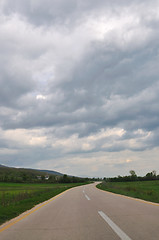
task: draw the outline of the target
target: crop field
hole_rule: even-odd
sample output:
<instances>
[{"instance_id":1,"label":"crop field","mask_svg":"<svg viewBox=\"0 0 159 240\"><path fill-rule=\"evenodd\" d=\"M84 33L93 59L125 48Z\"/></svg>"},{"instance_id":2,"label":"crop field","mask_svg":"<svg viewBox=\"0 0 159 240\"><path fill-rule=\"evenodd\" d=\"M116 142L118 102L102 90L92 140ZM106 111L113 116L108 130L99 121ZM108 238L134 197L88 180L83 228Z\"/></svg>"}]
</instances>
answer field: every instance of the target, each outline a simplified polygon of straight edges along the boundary
<instances>
[{"instance_id":1,"label":"crop field","mask_svg":"<svg viewBox=\"0 0 159 240\"><path fill-rule=\"evenodd\" d=\"M49 199L62 192L70 188L77 186L82 185L81 183L74 183L52 184L33 184L13 183L0 183L0 224L1 224L10 219L17 216L21 213L44 201Z\"/></svg>"},{"instance_id":2,"label":"crop field","mask_svg":"<svg viewBox=\"0 0 159 240\"><path fill-rule=\"evenodd\" d=\"M103 183L97 185L98 188L103 190L111 192L120 194L137 198L142 199L148 201L159 203L159 181L157 180L153 180L155 181L145 181L127 182L104 182L103 180Z\"/></svg>"}]
</instances>

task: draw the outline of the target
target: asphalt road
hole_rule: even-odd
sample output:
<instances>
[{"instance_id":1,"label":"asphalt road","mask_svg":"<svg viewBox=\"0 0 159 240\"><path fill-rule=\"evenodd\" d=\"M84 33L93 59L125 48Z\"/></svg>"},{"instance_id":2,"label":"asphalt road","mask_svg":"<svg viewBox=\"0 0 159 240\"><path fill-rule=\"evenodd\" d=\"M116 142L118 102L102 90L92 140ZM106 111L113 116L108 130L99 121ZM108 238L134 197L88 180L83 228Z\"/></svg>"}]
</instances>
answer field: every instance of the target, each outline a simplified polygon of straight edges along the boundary
<instances>
[{"instance_id":1,"label":"asphalt road","mask_svg":"<svg viewBox=\"0 0 159 240\"><path fill-rule=\"evenodd\" d=\"M159 204L155 204L134 199L102 191L96 188L94 183L89 185L82 186L71 189L61 194L25 213L0 227L0 240L78 240L120 240L118 239L127 240L159 240Z\"/></svg>"}]
</instances>

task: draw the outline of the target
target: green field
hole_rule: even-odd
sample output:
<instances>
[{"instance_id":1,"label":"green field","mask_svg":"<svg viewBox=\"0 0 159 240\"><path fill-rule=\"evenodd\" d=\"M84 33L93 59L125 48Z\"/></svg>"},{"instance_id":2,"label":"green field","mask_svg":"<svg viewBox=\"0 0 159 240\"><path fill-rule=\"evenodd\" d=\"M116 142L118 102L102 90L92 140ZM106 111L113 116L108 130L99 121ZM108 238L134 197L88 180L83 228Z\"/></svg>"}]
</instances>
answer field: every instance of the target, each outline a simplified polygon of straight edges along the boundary
<instances>
[{"instance_id":1,"label":"green field","mask_svg":"<svg viewBox=\"0 0 159 240\"><path fill-rule=\"evenodd\" d=\"M159 203L159 181L157 180L153 180L155 181L146 181L128 182L104 182L104 181L100 184L97 185L98 188L103 190L111 192L120 194L137 198L152 202Z\"/></svg>"},{"instance_id":2,"label":"green field","mask_svg":"<svg viewBox=\"0 0 159 240\"><path fill-rule=\"evenodd\" d=\"M77 186L82 185L81 183L77 183L49 184L33 184L13 183L0 183L0 224L1 224L10 219L17 216L21 213L44 201L49 199L58 194L70 188Z\"/></svg>"}]
</instances>

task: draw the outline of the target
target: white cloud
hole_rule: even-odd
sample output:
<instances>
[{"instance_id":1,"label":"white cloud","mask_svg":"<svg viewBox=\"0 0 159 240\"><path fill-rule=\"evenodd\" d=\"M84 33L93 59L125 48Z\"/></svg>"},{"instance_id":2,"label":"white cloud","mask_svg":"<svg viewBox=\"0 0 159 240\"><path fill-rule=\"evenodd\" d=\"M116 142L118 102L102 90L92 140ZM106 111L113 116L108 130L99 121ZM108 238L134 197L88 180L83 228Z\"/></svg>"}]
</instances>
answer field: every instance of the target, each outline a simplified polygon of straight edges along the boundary
<instances>
[{"instance_id":1,"label":"white cloud","mask_svg":"<svg viewBox=\"0 0 159 240\"><path fill-rule=\"evenodd\" d=\"M7 141L16 148L16 145L21 148L23 147L36 146L45 147L47 143L47 138L44 134L43 130L41 129L37 129L32 130L22 129L9 130L3 131L1 128L1 138L5 139Z\"/></svg>"},{"instance_id":2,"label":"white cloud","mask_svg":"<svg viewBox=\"0 0 159 240\"><path fill-rule=\"evenodd\" d=\"M36 96L36 99L39 100L39 99L44 100L46 99L46 96L40 94Z\"/></svg>"}]
</instances>

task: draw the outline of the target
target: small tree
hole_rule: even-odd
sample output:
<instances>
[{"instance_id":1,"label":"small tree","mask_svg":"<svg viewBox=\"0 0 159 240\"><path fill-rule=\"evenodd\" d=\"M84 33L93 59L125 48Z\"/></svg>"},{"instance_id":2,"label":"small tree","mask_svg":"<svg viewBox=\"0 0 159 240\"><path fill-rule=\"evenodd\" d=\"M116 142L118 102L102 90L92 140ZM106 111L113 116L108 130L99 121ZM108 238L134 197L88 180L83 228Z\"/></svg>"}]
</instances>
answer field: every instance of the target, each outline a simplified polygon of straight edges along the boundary
<instances>
[{"instance_id":1,"label":"small tree","mask_svg":"<svg viewBox=\"0 0 159 240\"><path fill-rule=\"evenodd\" d=\"M134 170L130 170L129 172L131 176L131 180L133 181L137 180L137 176Z\"/></svg>"}]
</instances>

